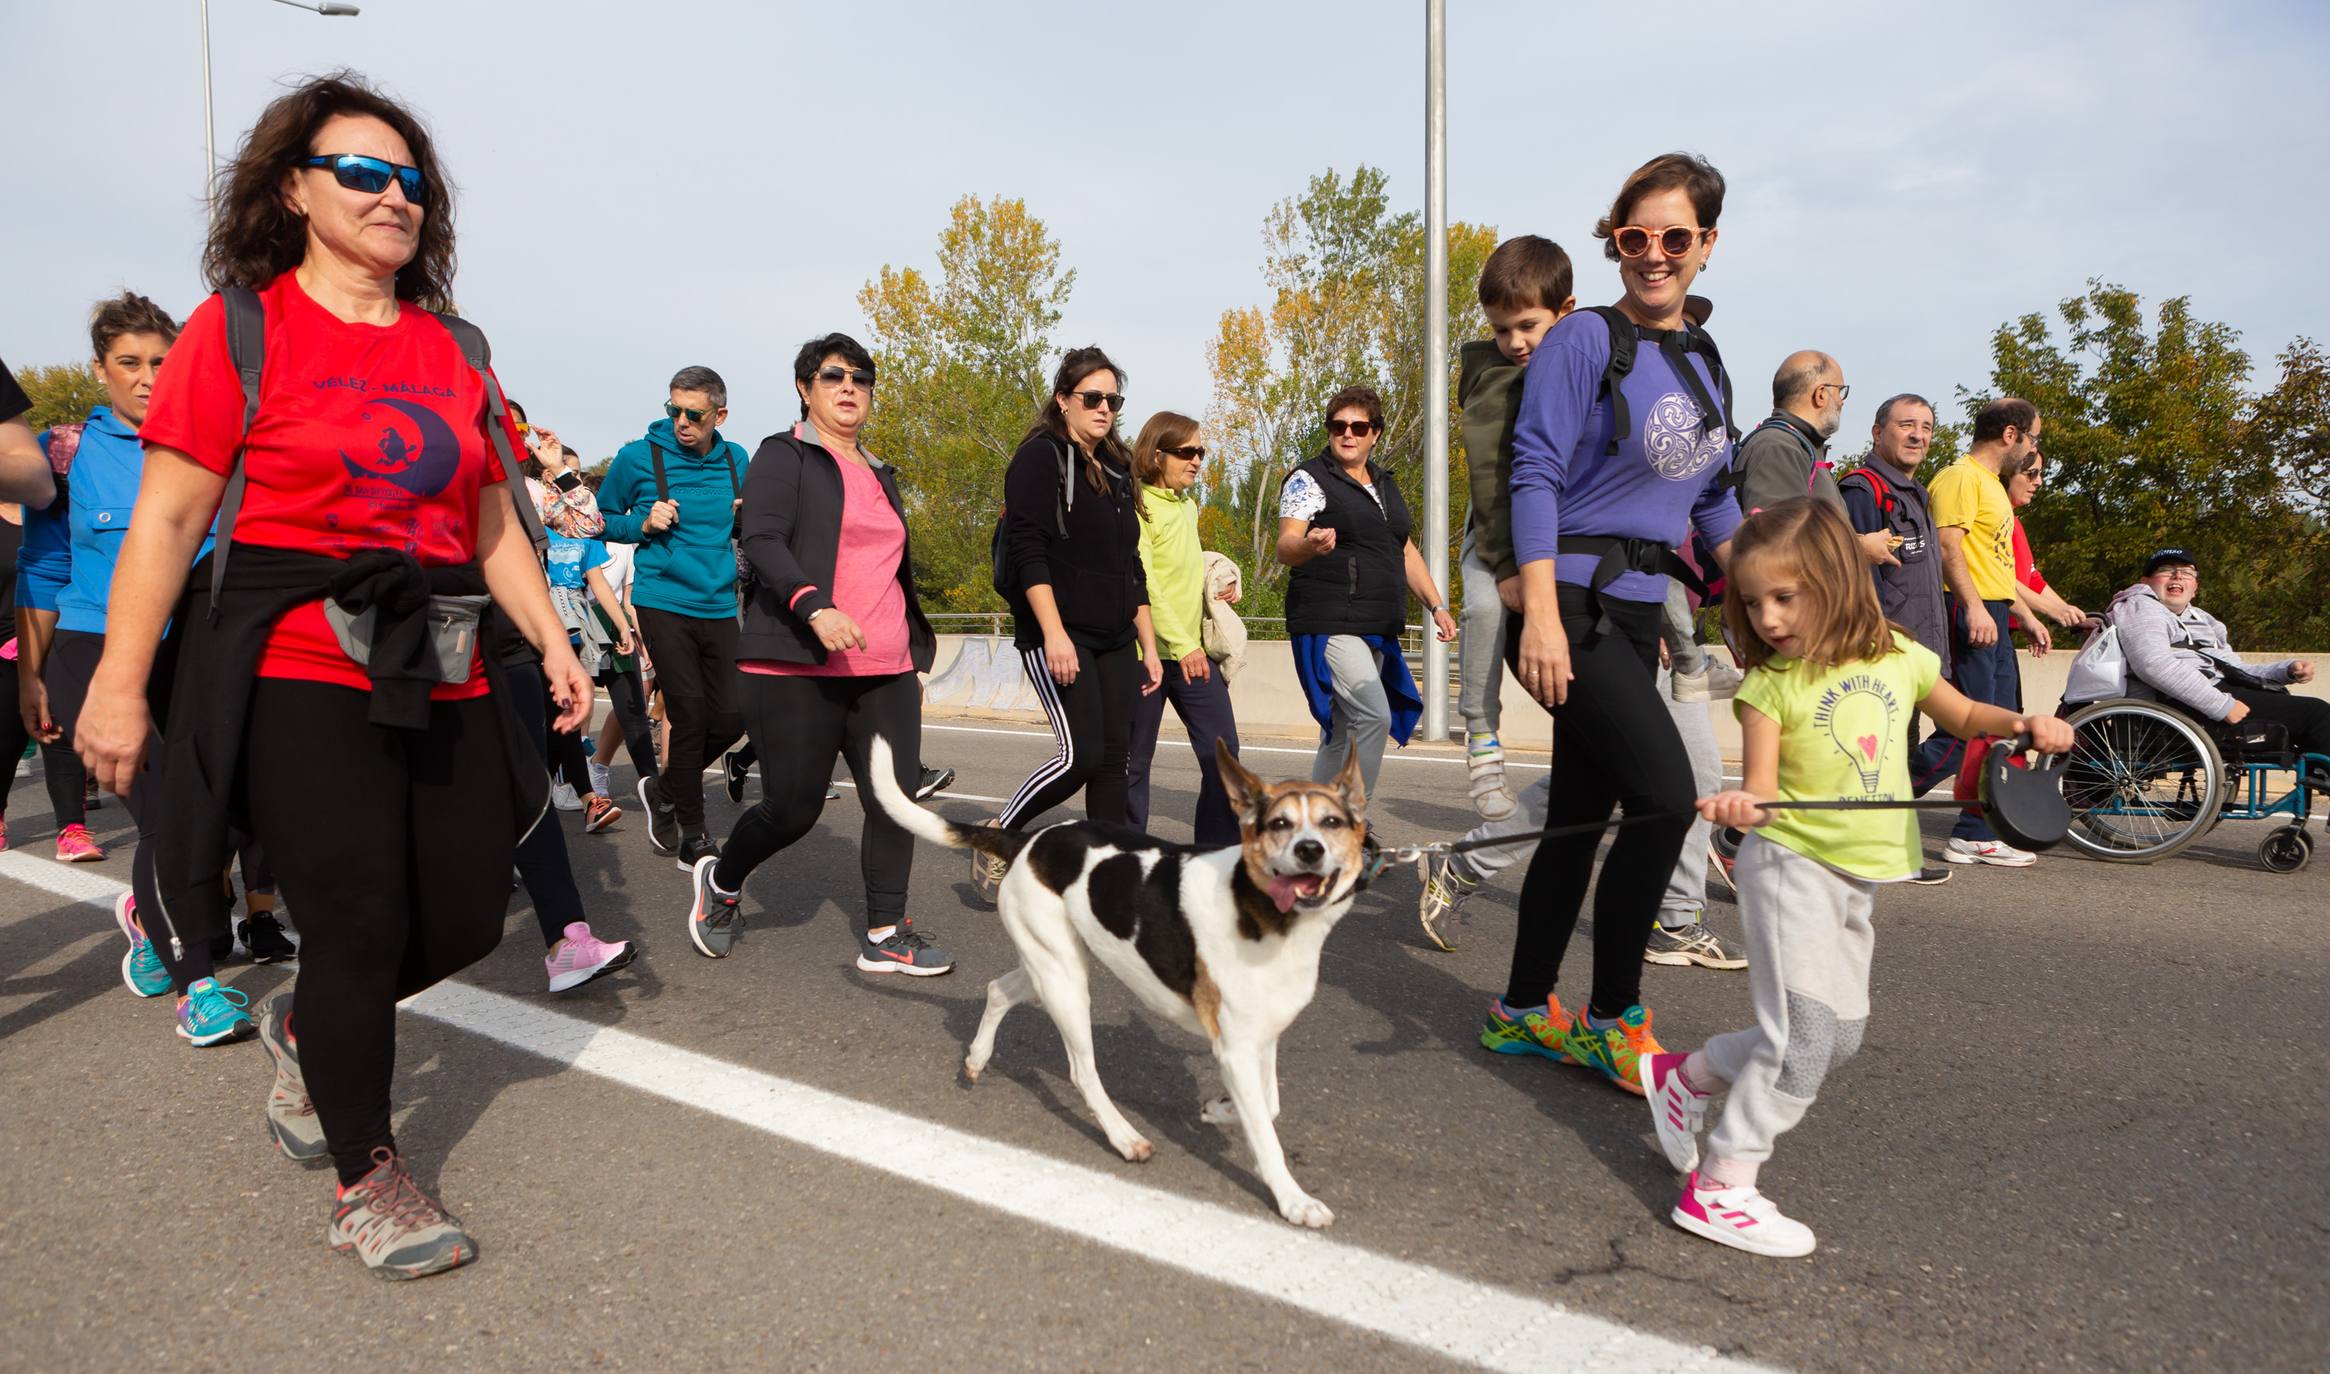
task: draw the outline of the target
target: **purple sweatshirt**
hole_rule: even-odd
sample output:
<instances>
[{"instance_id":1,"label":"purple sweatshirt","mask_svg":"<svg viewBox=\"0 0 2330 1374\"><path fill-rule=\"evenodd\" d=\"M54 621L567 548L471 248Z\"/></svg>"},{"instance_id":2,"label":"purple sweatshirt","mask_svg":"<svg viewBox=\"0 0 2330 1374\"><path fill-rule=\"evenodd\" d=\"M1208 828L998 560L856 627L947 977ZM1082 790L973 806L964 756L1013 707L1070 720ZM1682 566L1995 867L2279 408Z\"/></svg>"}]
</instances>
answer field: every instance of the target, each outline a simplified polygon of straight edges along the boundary
<instances>
[{"instance_id":1,"label":"purple sweatshirt","mask_svg":"<svg viewBox=\"0 0 2330 1374\"><path fill-rule=\"evenodd\" d=\"M1593 312L1578 310L1556 324L1532 353L1514 432L1510 483L1516 557L1522 564L1555 557L1558 582L1589 586L1599 558L1588 555L1557 555L1560 535L1595 535L1654 540L1669 547L1684 544L1694 523L1713 546L1726 542L1743 518L1732 490L1714 484L1729 467L1732 444L1721 425L1705 433L1691 391L1655 345L1639 343L1633 368L1620 382L1636 432L1621 437L1615 457L1606 452L1615 422L1607 403L1596 396L1610 356L1609 327ZM1619 599L1658 602L1666 598L1667 577L1628 570L1605 590ZM1711 397L1721 398L1704 355L1687 355Z\"/></svg>"}]
</instances>

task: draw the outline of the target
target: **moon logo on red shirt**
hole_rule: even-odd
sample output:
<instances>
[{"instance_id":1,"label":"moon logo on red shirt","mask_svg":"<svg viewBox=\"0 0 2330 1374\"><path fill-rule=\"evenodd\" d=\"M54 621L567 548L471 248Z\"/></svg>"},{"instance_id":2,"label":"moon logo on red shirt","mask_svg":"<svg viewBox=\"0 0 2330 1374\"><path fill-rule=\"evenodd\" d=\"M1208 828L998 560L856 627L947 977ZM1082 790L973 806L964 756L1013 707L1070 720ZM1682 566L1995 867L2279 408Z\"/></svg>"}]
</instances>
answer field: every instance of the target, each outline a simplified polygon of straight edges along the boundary
<instances>
[{"instance_id":1,"label":"moon logo on red shirt","mask_svg":"<svg viewBox=\"0 0 2330 1374\"><path fill-rule=\"evenodd\" d=\"M343 450L339 453L351 477L389 482L420 498L434 497L448 486L460 465L460 444L450 427L436 411L414 402L381 398L372 404L387 407L410 420L419 440L416 446L401 425L389 424L381 426L378 442L379 457L376 463L361 462Z\"/></svg>"}]
</instances>

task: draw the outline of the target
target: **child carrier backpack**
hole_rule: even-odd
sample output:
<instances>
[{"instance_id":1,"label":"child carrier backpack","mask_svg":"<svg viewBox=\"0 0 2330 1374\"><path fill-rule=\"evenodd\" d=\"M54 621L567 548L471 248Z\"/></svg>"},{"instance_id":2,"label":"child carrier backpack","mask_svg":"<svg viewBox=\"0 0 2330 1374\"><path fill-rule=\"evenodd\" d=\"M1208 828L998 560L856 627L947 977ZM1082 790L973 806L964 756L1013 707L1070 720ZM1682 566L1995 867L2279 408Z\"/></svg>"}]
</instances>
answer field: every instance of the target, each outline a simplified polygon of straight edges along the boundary
<instances>
[{"instance_id":1,"label":"child carrier backpack","mask_svg":"<svg viewBox=\"0 0 2330 1374\"><path fill-rule=\"evenodd\" d=\"M1638 325L1613 306L1583 307L1604 320L1610 334L1610 354L1597 390L1597 399L1607 398L1615 424L1605 452L1615 456L1621 438L1633 431L1630 409L1619 383L1633 370L1640 343L1650 342L1665 356L1673 370L1691 392L1701 416L1703 433L1720 423L1735 446L1741 435L1732 420L1732 384L1713 339L1700 326L1688 323L1679 330L1660 330ZM1708 393L1696 370L1688 366L1687 355L1694 352L1705 356L1721 397L1720 404Z\"/></svg>"}]
</instances>

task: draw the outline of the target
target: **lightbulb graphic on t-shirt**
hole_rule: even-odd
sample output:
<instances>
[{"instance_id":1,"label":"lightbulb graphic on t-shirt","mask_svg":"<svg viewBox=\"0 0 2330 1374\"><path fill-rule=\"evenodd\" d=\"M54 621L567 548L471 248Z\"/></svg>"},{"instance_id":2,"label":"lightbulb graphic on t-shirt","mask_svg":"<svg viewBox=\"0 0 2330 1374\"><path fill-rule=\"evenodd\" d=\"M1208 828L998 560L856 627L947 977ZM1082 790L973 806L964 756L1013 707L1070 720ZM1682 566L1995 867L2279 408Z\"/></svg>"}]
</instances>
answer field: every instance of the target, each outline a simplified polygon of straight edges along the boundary
<instances>
[{"instance_id":1,"label":"lightbulb graphic on t-shirt","mask_svg":"<svg viewBox=\"0 0 2330 1374\"><path fill-rule=\"evenodd\" d=\"M1864 793L1875 793L1879 788L1886 747L1898 729L1892 696L1883 685L1866 676L1854 676L1839 682L1816 708L1815 725L1825 730L1836 747L1851 761Z\"/></svg>"}]
</instances>

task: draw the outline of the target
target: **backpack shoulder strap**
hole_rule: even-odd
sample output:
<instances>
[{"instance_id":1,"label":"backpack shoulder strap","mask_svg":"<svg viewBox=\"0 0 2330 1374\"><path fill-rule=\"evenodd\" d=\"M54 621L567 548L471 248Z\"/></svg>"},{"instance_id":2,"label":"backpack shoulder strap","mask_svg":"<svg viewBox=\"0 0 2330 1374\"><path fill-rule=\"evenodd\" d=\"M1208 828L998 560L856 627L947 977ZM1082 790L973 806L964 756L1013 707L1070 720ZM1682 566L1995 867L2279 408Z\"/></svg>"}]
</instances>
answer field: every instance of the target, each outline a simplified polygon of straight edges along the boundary
<instances>
[{"instance_id":1,"label":"backpack shoulder strap","mask_svg":"<svg viewBox=\"0 0 2330 1374\"><path fill-rule=\"evenodd\" d=\"M507 438L507 404L497 380L490 369L490 345L482 331L472 323L450 314L436 313L436 317L456 342L469 366L478 374L486 389L487 401L484 430L502 469L502 484L539 562L544 561L548 543L547 535L532 501L522 486L522 469Z\"/></svg>"},{"instance_id":2,"label":"backpack shoulder strap","mask_svg":"<svg viewBox=\"0 0 2330 1374\"><path fill-rule=\"evenodd\" d=\"M1865 463L1837 479L1840 485L1857 477L1863 480L1870 490L1882 515L1889 515L1897 503L1892 484L1869 464Z\"/></svg>"},{"instance_id":3,"label":"backpack shoulder strap","mask_svg":"<svg viewBox=\"0 0 2330 1374\"><path fill-rule=\"evenodd\" d=\"M1732 380L1721 358L1719 350L1711 335L1701 325L1689 323L1686 327L1687 337L1686 350L1700 352L1708 358L1711 370L1715 376L1720 394L1724 426L1735 446L1742 436L1733 419L1733 389Z\"/></svg>"},{"instance_id":4,"label":"backpack shoulder strap","mask_svg":"<svg viewBox=\"0 0 2330 1374\"><path fill-rule=\"evenodd\" d=\"M230 363L238 376L244 394L243 441L247 441L259 409L265 350L265 310L256 292L244 286L227 286L220 291ZM242 445L238 445L217 514L212 557L210 614L216 619L235 527L248 485Z\"/></svg>"},{"instance_id":5,"label":"backpack shoulder strap","mask_svg":"<svg viewBox=\"0 0 2330 1374\"><path fill-rule=\"evenodd\" d=\"M1059 463L1060 499L1055 515L1058 535L1064 541L1068 536L1067 517L1072 510L1075 494L1073 444L1062 439Z\"/></svg>"},{"instance_id":6,"label":"backpack shoulder strap","mask_svg":"<svg viewBox=\"0 0 2330 1374\"><path fill-rule=\"evenodd\" d=\"M1633 368L1637 350L1638 337L1633 322L1613 306L1592 306L1585 309L1604 320L1609 332L1610 354L1596 395L1608 397L1614 423L1606 453L1614 456L1618 452L1620 437L1632 431L1631 416L1620 383Z\"/></svg>"}]
</instances>

